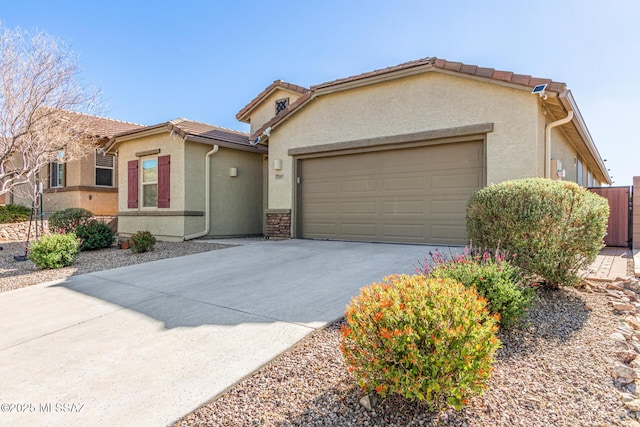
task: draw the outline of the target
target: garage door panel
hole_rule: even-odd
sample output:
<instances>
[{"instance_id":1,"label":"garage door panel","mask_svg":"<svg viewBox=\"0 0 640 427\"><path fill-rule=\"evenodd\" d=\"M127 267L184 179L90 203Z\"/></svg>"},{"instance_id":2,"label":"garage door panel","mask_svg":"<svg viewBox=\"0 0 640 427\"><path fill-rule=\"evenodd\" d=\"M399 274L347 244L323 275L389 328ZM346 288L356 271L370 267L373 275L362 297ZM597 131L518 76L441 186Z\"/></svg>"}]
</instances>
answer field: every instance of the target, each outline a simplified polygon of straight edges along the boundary
<instances>
[{"instance_id":1,"label":"garage door panel","mask_svg":"<svg viewBox=\"0 0 640 427\"><path fill-rule=\"evenodd\" d=\"M340 210L342 214L350 214L363 215L370 214L374 215L377 214L377 201L372 201L366 202L344 202L340 203Z\"/></svg>"},{"instance_id":2,"label":"garage door panel","mask_svg":"<svg viewBox=\"0 0 640 427\"><path fill-rule=\"evenodd\" d=\"M385 215L396 214L394 215L414 214L418 214L421 216L423 216L425 212L425 206L426 204L424 200L407 200L403 201L383 201L383 212Z\"/></svg>"},{"instance_id":3,"label":"garage door panel","mask_svg":"<svg viewBox=\"0 0 640 427\"><path fill-rule=\"evenodd\" d=\"M484 181L483 141L474 141L345 155L314 158L301 160L301 181L299 207L301 237L308 238L447 244L466 244L465 212L467 200L471 194L482 186Z\"/></svg>"},{"instance_id":4,"label":"garage door panel","mask_svg":"<svg viewBox=\"0 0 640 427\"><path fill-rule=\"evenodd\" d=\"M374 238L377 234L377 223L353 223L345 222L340 225L340 231L343 236L347 237L360 239L365 240L370 240Z\"/></svg>"},{"instance_id":5,"label":"garage door panel","mask_svg":"<svg viewBox=\"0 0 640 427\"><path fill-rule=\"evenodd\" d=\"M414 176L398 177L388 176L390 177L381 176L382 183L382 187L383 191L388 192L412 192L418 190L423 190L425 187L424 176Z\"/></svg>"}]
</instances>

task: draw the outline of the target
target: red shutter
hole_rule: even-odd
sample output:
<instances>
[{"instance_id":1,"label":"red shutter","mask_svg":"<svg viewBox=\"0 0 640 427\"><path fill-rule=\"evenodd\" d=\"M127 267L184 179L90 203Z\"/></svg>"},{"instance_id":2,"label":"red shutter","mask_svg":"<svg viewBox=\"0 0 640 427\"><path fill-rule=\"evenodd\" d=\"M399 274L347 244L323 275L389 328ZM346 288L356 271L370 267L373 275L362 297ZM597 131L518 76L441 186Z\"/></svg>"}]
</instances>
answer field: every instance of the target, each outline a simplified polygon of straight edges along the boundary
<instances>
[{"instance_id":1,"label":"red shutter","mask_svg":"<svg viewBox=\"0 0 640 427\"><path fill-rule=\"evenodd\" d=\"M158 156L158 208L170 208L170 155L164 156Z\"/></svg>"},{"instance_id":2,"label":"red shutter","mask_svg":"<svg viewBox=\"0 0 640 427\"><path fill-rule=\"evenodd\" d=\"M138 208L138 160L132 160L128 162L128 208Z\"/></svg>"}]
</instances>

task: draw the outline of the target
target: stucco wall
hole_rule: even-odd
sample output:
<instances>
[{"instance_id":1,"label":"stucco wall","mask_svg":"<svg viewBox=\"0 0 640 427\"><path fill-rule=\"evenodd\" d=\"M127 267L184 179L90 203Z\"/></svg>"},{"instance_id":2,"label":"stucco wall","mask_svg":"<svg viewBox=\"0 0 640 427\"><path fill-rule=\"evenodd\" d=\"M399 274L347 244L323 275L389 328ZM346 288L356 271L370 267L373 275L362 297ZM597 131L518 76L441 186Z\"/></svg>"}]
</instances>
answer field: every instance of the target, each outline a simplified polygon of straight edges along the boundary
<instances>
[{"instance_id":1,"label":"stucco wall","mask_svg":"<svg viewBox=\"0 0 640 427\"><path fill-rule=\"evenodd\" d=\"M249 152L222 148L211 159L211 202L211 226L209 236L219 236L258 235L262 234L263 215L263 155ZM237 168L237 177L230 177L230 168Z\"/></svg>"},{"instance_id":2,"label":"stucco wall","mask_svg":"<svg viewBox=\"0 0 640 427\"><path fill-rule=\"evenodd\" d=\"M484 123L495 123L494 131L487 136L487 184L495 183L514 178L544 176L544 157L541 151L544 135L544 126L540 126L538 98L525 91L436 72L429 72L424 74L320 96L273 131L269 141L269 209L291 209L294 182L293 159L286 154L290 148L441 129ZM274 159L282 159L283 171L273 171Z\"/></svg>"},{"instance_id":3,"label":"stucco wall","mask_svg":"<svg viewBox=\"0 0 640 427\"><path fill-rule=\"evenodd\" d=\"M275 101L284 98L289 98L289 104L291 104L297 100L302 95L297 92L292 92L280 89L276 89L273 93L266 98L251 112L250 121L250 133L252 134L260 128L265 123L275 116Z\"/></svg>"},{"instance_id":4,"label":"stucco wall","mask_svg":"<svg viewBox=\"0 0 640 427\"><path fill-rule=\"evenodd\" d=\"M640 177L633 177L633 220L632 224L633 230L632 236L633 248L636 249L640 249ZM636 266L636 271L638 271L638 266Z\"/></svg>"},{"instance_id":5,"label":"stucco wall","mask_svg":"<svg viewBox=\"0 0 640 427\"><path fill-rule=\"evenodd\" d=\"M551 158L552 160L556 159L561 161L562 167L566 172L566 176L561 180L568 181L577 182L577 167L576 160L577 152L561 130L556 127L551 130ZM551 170L552 178L555 171Z\"/></svg>"},{"instance_id":6,"label":"stucco wall","mask_svg":"<svg viewBox=\"0 0 640 427\"><path fill-rule=\"evenodd\" d=\"M71 207L78 207L87 209L96 215L103 216L115 216L117 212L118 195L116 189L104 189L97 187L93 189L68 191L56 191L52 193L45 192L43 195L43 208L46 214Z\"/></svg>"},{"instance_id":7,"label":"stucco wall","mask_svg":"<svg viewBox=\"0 0 640 427\"><path fill-rule=\"evenodd\" d=\"M147 136L132 140L122 142L118 147L118 176L122 177L119 183L118 202L118 233L126 236L141 230L148 230L160 240L181 240L185 234L185 217L181 214L185 209L185 162L184 145L181 139L170 136L169 131L159 134ZM127 208L127 197L128 161L137 159L141 161L147 157L137 157L136 153L157 149L161 152L150 157L171 155L171 175L170 208L144 208L140 202L138 208ZM142 195L142 191L139 186L139 194Z\"/></svg>"}]
</instances>

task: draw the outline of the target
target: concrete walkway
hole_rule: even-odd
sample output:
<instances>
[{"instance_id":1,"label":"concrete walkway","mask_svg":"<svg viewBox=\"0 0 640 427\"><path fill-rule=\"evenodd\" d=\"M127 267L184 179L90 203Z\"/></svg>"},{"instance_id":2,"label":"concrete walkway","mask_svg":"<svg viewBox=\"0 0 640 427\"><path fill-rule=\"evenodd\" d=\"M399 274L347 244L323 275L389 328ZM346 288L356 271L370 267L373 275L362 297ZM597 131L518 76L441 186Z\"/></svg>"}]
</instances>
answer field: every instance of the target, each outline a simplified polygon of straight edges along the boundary
<instances>
[{"instance_id":1,"label":"concrete walkway","mask_svg":"<svg viewBox=\"0 0 640 427\"><path fill-rule=\"evenodd\" d=\"M595 261L591 266L586 276L586 279L612 281L618 278L626 278L628 275L627 268L629 259L633 257L633 254L631 250L626 248L619 248L607 247L601 250Z\"/></svg>"},{"instance_id":2,"label":"concrete walkway","mask_svg":"<svg viewBox=\"0 0 640 427\"><path fill-rule=\"evenodd\" d=\"M351 297L362 287L393 273L413 273L414 265L432 249L428 246L289 240L280 242L253 241L243 246L72 277L62 282L38 285L0 294L0 425L13 426L58 425L161 426L172 422L216 396L293 345L314 330L341 316Z\"/></svg>"}]
</instances>

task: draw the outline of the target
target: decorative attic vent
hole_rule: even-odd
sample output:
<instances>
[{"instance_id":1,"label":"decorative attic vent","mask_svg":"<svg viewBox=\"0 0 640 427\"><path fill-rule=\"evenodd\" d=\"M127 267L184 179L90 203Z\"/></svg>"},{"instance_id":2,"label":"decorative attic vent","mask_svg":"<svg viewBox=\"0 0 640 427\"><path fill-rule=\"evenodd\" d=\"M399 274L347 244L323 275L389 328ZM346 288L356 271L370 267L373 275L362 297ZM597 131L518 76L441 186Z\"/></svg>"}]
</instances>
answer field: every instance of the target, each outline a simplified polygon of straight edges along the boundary
<instances>
[{"instance_id":1,"label":"decorative attic vent","mask_svg":"<svg viewBox=\"0 0 640 427\"><path fill-rule=\"evenodd\" d=\"M289 104L289 98L283 98L285 99L280 99L275 101L275 106L276 106L275 110L275 114L277 115L281 112L285 110Z\"/></svg>"}]
</instances>

